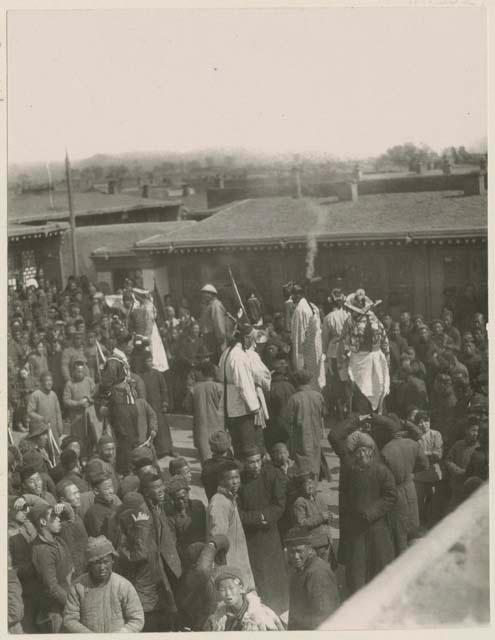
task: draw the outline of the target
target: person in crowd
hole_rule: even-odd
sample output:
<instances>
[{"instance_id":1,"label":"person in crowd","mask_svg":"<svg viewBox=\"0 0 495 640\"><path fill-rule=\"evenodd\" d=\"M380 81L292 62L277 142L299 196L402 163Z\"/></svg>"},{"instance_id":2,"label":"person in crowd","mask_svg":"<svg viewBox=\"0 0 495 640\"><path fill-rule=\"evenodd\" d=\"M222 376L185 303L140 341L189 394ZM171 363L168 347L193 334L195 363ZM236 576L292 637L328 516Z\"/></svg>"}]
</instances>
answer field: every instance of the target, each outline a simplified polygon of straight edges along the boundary
<instances>
[{"instance_id":1,"label":"person in crowd","mask_svg":"<svg viewBox=\"0 0 495 640\"><path fill-rule=\"evenodd\" d=\"M157 457L160 458L174 455L171 433L166 414L167 414L169 403L169 397L167 385L164 375L156 369L153 368L153 357L151 351L145 354L143 362L144 368L139 374L144 383L146 391L146 399L156 415L157 421L157 434L154 441Z\"/></svg>"},{"instance_id":2,"label":"person in crowd","mask_svg":"<svg viewBox=\"0 0 495 640\"><path fill-rule=\"evenodd\" d=\"M473 452L465 470L465 475L466 481L473 477L478 478L483 481L487 481L489 476L489 429L487 424L481 424L479 429L478 446Z\"/></svg>"},{"instance_id":3,"label":"person in crowd","mask_svg":"<svg viewBox=\"0 0 495 640\"><path fill-rule=\"evenodd\" d=\"M102 426L101 422L97 417L94 406L95 386L94 382L85 372L87 368L84 362L80 360L76 360L73 364L71 380L67 381L64 389L63 398L64 406L67 412L67 416L70 426L70 434L78 437L83 444L83 449L82 454L84 458L88 457L102 433Z\"/></svg>"},{"instance_id":4,"label":"person in crowd","mask_svg":"<svg viewBox=\"0 0 495 640\"><path fill-rule=\"evenodd\" d=\"M457 399L454 390L451 376L447 373L440 372L435 379L433 390L431 396L431 423L433 428L441 433L444 442L447 448L452 446L456 439L453 433L456 423L456 413Z\"/></svg>"},{"instance_id":5,"label":"person in crowd","mask_svg":"<svg viewBox=\"0 0 495 640\"><path fill-rule=\"evenodd\" d=\"M58 496L65 507L61 521L60 537L65 541L70 551L74 566L74 571L73 578L77 578L84 573L86 564L85 559L86 548L88 540L88 535L82 519L79 512L81 505L81 493L77 485L68 480L58 485Z\"/></svg>"},{"instance_id":6,"label":"person in crowd","mask_svg":"<svg viewBox=\"0 0 495 640\"><path fill-rule=\"evenodd\" d=\"M261 602L255 593L246 593L245 578L241 570L229 565L220 569L215 578L215 585L220 601L215 611L208 619L204 627L204 631L278 631L285 630L282 622L274 612Z\"/></svg>"},{"instance_id":7,"label":"person in crowd","mask_svg":"<svg viewBox=\"0 0 495 640\"><path fill-rule=\"evenodd\" d=\"M293 525L307 528L311 537L315 537L322 543L319 545L327 550L327 561L330 561L333 569L337 567L332 545L332 539L330 527L331 517L331 513L327 504L321 495L317 491L317 483L315 483L315 478L309 467L303 464L299 464L298 472L296 472L295 481L297 487L298 495L292 506Z\"/></svg>"},{"instance_id":8,"label":"person in crowd","mask_svg":"<svg viewBox=\"0 0 495 640\"><path fill-rule=\"evenodd\" d=\"M290 594L288 627L289 631L316 630L328 617L336 611L340 604L340 596L336 578L328 562L318 557L312 546L310 533L307 528L298 526L291 529L286 535L285 544L288 554L288 560L291 571L290 578Z\"/></svg>"},{"instance_id":9,"label":"person in crowd","mask_svg":"<svg viewBox=\"0 0 495 640\"><path fill-rule=\"evenodd\" d=\"M225 555L229 547L228 539L222 535L218 535L206 542L195 542L187 548L183 560L183 574L179 583L177 594L177 604L179 611L179 623L181 630L202 631L210 615L215 611L218 601L214 581L216 575L225 564Z\"/></svg>"},{"instance_id":10,"label":"person in crowd","mask_svg":"<svg viewBox=\"0 0 495 640\"><path fill-rule=\"evenodd\" d=\"M40 498L45 502L53 506L56 504L56 500L53 494L45 489L45 485L41 474L37 465L30 464L28 465L24 465L20 470L21 490L26 494Z\"/></svg>"},{"instance_id":11,"label":"person in crowd","mask_svg":"<svg viewBox=\"0 0 495 640\"><path fill-rule=\"evenodd\" d=\"M68 595L63 616L63 629L70 633L136 633L142 631L144 624L144 612L137 593L133 585L123 577L113 571L114 564L117 554L111 542L103 536L89 538L86 552L87 564L87 572L75 580Z\"/></svg>"},{"instance_id":12,"label":"person in crowd","mask_svg":"<svg viewBox=\"0 0 495 640\"><path fill-rule=\"evenodd\" d=\"M433 520L432 508L434 495L436 491L436 487L443 477L443 473L439 463L440 463L443 457L443 441L440 432L430 428L430 417L428 413L423 411L417 411L414 417L414 423L419 428L420 436L418 442L429 463L428 469L421 471L417 471L414 475L418 504L420 524L424 526L431 524Z\"/></svg>"},{"instance_id":13,"label":"person in crowd","mask_svg":"<svg viewBox=\"0 0 495 640\"><path fill-rule=\"evenodd\" d=\"M442 311L441 317L445 333L451 341L451 347L457 354L461 349L462 343L461 334L458 328L454 324L454 313L450 309L444 308Z\"/></svg>"},{"instance_id":14,"label":"person in crowd","mask_svg":"<svg viewBox=\"0 0 495 640\"><path fill-rule=\"evenodd\" d=\"M270 462L263 463L261 451L255 446L243 451L243 466L242 481L237 496L238 511L244 529L248 550L249 560L258 594L264 603L279 614L283 613L287 608L288 602L287 584L284 555L278 527L278 523L286 509L286 480Z\"/></svg>"},{"instance_id":15,"label":"person in crowd","mask_svg":"<svg viewBox=\"0 0 495 640\"><path fill-rule=\"evenodd\" d=\"M319 480L322 460L321 440L324 434L324 426L325 402L321 393L310 386L311 374L303 369L295 371L294 378L297 388L296 393L288 399L285 414L285 424L289 437L288 446L291 459L295 459L296 454L311 458L312 471Z\"/></svg>"},{"instance_id":16,"label":"person in crowd","mask_svg":"<svg viewBox=\"0 0 495 640\"><path fill-rule=\"evenodd\" d=\"M413 330L413 325L410 312L408 311L403 311L400 315L399 321L401 336L407 340L409 344L410 337Z\"/></svg>"},{"instance_id":17,"label":"person in crowd","mask_svg":"<svg viewBox=\"0 0 495 640\"><path fill-rule=\"evenodd\" d=\"M209 445L212 452L211 457L203 462L200 480L205 490L206 498L209 501L217 491L218 483L218 471L226 460L233 460L233 455L231 450L232 444L229 433L220 429L211 434L209 438Z\"/></svg>"},{"instance_id":18,"label":"person in crowd","mask_svg":"<svg viewBox=\"0 0 495 640\"><path fill-rule=\"evenodd\" d=\"M275 358L273 366L273 371L271 375L271 380L270 389L267 400L268 406L268 412L270 417L268 429L264 431L266 440L266 433L272 429L278 429L283 427L286 407L289 399L295 392L295 388L289 373L288 362L286 356L280 355Z\"/></svg>"},{"instance_id":19,"label":"person in crowd","mask_svg":"<svg viewBox=\"0 0 495 640\"><path fill-rule=\"evenodd\" d=\"M224 350L220 358L219 369L220 380L223 387L223 398L225 423L230 433L235 456L239 457L244 448L256 444L263 449L263 436L261 426L255 425L255 415L260 411L260 403L257 392L249 358L245 350L245 339L252 333L253 329L250 325L241 324L233 339L233 344Z\"/></svg>"},{"instance_id":20,"label":"person in crowd","mask_svg":"<svg viewBox=\"0 0 495 640\"><path fill-rule=\"evenodd\" d=\"M429 462L419 442L406 437L402 437L400 421L389 415L374 416L372 424L374 438L381 451L381 456L384 463L391 471L396 483L397 499L391 514L391 518L396 555L400 554L407 548L408 544L416 535L420 524L419 519L418 500L414 480L414 473L425 471L429 468Z\"/></svg>"},{"instance_id":21,"label":"person in crowd","mask_svg":"<svg viewBox=\"0 0 495 640\"><path fill-rule=\"evenodd\" d=\"M229 548L226 558L227 563L237 566L243 572L243 584L250 590L256 588L250 562L245 533L237 505L237 498L241 482L239 467L236 461L226 460L218 471L218 486L217 491L210 499L207 512L207 536L208 540L219 534L226 536L229 542Z\"/></svg>"},{"instance_id":22,"label":"person in crowd","mask_svg":"<svg viewBox=\"0 0 495 640\"><path fill-rule=\"evenodd\" d=\"M84 375L89 377L89 370L84 350L84 332L74 332L72 336L72 344L63 349L61 357L61 372L65 383L70 381L75 361L84 363Z\"/></svg>"},{"instance_id":23,"label":"person in crowd","mask_svg":"<svg viewBox=\"0 0 495 640\"><path fill-rule=\"evenodd\" d=\"M27 415L30 421L41 421L46 423L50 428L52 434L58 445L64 432L64 428L60 406L57 396L53 390L53 378L50 372L43 372L40 377L40 388L32 392L28 399L27 406Z\"/></svg>"},{"instance_id":24,"label":"person in crowd","mask_svg":"<svg viewBox=\"0 0 495 640\"><path fill-rule=\"evenodd\" d=\"M38 611L36 625L41 632L48 633L59 633L62 628L62 616L70 586L74 568L71 553L65 541L60 537L62 505L53 506L40 501L31 508L31 518L37 530L37 535L32 544L32 560L39 582L38 599Z\"/></svg>"},{"instance_id":25,"label":"person in crowd","mask_svg":"<svg viewBox=\"0 0 495 640\"><path fill-rule=\"evenodd\" d=\"M40 339L34 344L35 348L28 357L27 362L30 369L30 372L36 384L39 385L40 377L41 374L49 370L48 366L47 353L44 341Z\"/></svg>"},{"instance_id":26,"label":"person in crowd","mask_svg":"<svg viewBox=\"0 0 495 640\"><path fill-rule=\"evenodd\" d=\"M190 499L190 487L184 476L180 475L175 475L170 479L166 485L166 491L170 497L173 506L169 518L170 524L174 531L177 542L177 550L180 557L183 558L188 547L195 542L201 542L205 540L206 532L206 512L204 504L200 500Z\"/></svg>"},{"instance_id":27,"label":"person in crowd","mask_svg":"<svg viewBox=\"0 0 495 640\"><path fill-rule=\"evenodd\" d=\"M70 448L66 448L61 452L60 459L60 463L62 471L62 476L57 486L63 483L69 482L77 486L80 492L88 492L90 489L88 482L82 477L82 470L80 461L76 451Z\"/></svg>"},{"instance_id":28,"label":"person in crowd","mask_svg":"<svg viewBox=\"0 0 495 640\"><path fill-rule=\"evenodd\" d=\"M223 429L225 423L223 401L223 385L216 380L215 366L207 360L198 367L202 379L195 384L190 395L189 403L186 407L193 416L193 442L197 450L201 464L211 457L212 452L209 443L209 439L213 433Z\"/></svg>"},{"instance_id":29,"label":"person in crowd","mask_svg":"<svg viewBox=\"0 0 495 640\"><path fill-rule=\"evenodd\" d=\"M156 561L167 595L167 608L170 621L170 628L174 628L177 611L175 600L175 595L182 572L181 561L177 549L177 542L174 529L170 525L168 509L168 505L164 483L160 475L146 475L141 482L141 490L146 502L147 507L150 514L154 540L157 548Z\"/></svg>"},{"instance_id":30,"label":"person in crowd","mask_svg":"<svg viewBox=\"0 0 495 640\"><path fill-rule=\"evenodd\" d=\"M86 466L85 472L87 480L90 472L104 472L111 477L115 493L119 491L120 479L115 469L116 457L116 446L112 435L106 434L101 436L96 445L96 453L91 457Z\"/></svg>"},{"instance_id":31,"label":"person in crowd","mask_svg":"<svg viewBox=\"0 0 495 640\"><path fill-rule=\"evenodd\" d=\"M22 622L24 615L24 606L22 594L22 587L16 572L12 565L10 554L8 551L7 574L8 602L7 612L8 610L8 619L7 621L9 634L20 634L24 633Z\"/></svg>"},{"instance_id":32,"label":"person in crowd","mask_svg":"<svg viewBox=\"0 0 495 640\"><path fill-rule=\"evenodd\" d=\"M345 547L339 551L339 556L343 557L346 570L346 582L349 593L353 593L369 582L389 563L395 558L393 535L389 520L397 501L397 489L392 473L376 456L376 444L371 436L361 431L357 431L346 438L351 457L351 463L343 468L340 479L339 495L341 542Z\"/></svg>"},{"instance_id":33,"label":"person in crowd","mask_svg":"<svg viewBox=\"0 0 495 640\"><path fill-rule=\"evenodd\" d=\"M170 609L174 615L175 605L167 580L163 581L161 570L151 517L143 496L136 492L129 492L124 496L123 503L118 512L119 524L121 532L118 548L119 559L118 564L119 573L129 580L135 587L144 611L144 625L143 632L161 632L171 629L169 617Z\"/></svg>"},{"instance_id":34,"label":"person in crowd","mask_svg":"<svg viewBox=\"0 0 495 640\"><path fill-rule=\"evenodd\" d=\"M92 489L95 496L94 502L87 510L84 517L84 524L89 536L94 537L108 534L109 521L116 511L117 507L114 500L114 489L112 479L106 472L101 472L92 479Z\"/></svg>"},{"instance_id":35,"label":"person in crowd","mask_svg":"<svg viewBox=\"0 0 495 640\"><path fill-rule=\"evenodd\" d=\"M192 478L192 473L190 465L184 457L177 457L170 460L169 465L169 472L171 477L178 475L183 477L189 486L190 486Z\"/></svg>"},{"instance_id":36,"label":"person in crowd","mask_svg":"<svg viewBox=\"0 0 495 640\"><path fill-rule=\"evenodd\" d=\"M35 418L30 422L28 434L20 444L20 448L24 464L34 464L38 465L45 482L53 488L55 487L50 480L48 475L53 473L56 456L54 454L52 443L50 442L49 427L47 423L42 419Z\"/></svg>"},{"instance_id":37,"label":"person in crowd","mask_svg":"<svg viewBox=\"0 0 495 640\"><path fill-rule=\"evenodd\" d=\"M133 337L127 333L119 335L118 346L114 348L112 354L108 358L101 375L101 381L99 387L98 398L100 405L100 417L104 420L109 417L111 425L116 437L116 468L118 472L124 475L130 470L130 454L137 435L137 418L136 399L137 395L131 383L131 372L128 360L133 348Z\"/></svg>"},{"instance_id":38,"label":"person in crowd","mask_svg":"<svg viewBox=\"0 0 495 640\"><path fill-rule=\"evenodd\" d=\"M333 289L329 300L332 304L333 308L325 317L322 324L322 348L326 358L325 362L326 366L326 377L330 403L333 410L333 414L339 419L344 418L345 394L344 386L348 380L347 372L341 368L338 358L338 349L341 338L344 325L350 313L344 308L345 296L340 289Z\"/></svg>"},{"instance_id":39,"label":"person in crowd","mask_svg":"<svg viewBox=\"0 0 495 640\"><path fill-rule=\"evenodd\" d=\"M227 345L227 338L229 333L229 329L227 321L227 314L224 306L219 298L217 289L212 284L205 284L201 290L201 296L204 307L199 321L201 334L205 342L207 349L213 353L216 363Z\"/></svg>"},{"instance_id":40,"label":"person in crowd","mask_svg":"<svg viewBox=\"0 0 495 640\"><path fill-rule=\"evenodd\" d=\"M451 495L448 509L453 510L458 506L462 500L463 485L465 480L465 472L468 465L474 452L479 446L478 436L480 427L479 418L474 415L469 418L465 431L464 438L454 443L448 452L445 458L445 465L448 473Z\"/></svg>"},{"instance_id":41,"label":"person in crowd","mask_svg":"<svg viewBox=\"0 0 495 640\"><path fill-rule=\"evenodd\" d=\"M296 284L292 288L292 299L295 305L291 323L292 356L294 369L306 369L310 374L310 383L312 388L318 391L324 388L326 382L324 364L321 331L321 321L319 312L317 307L306 299L302 286Z\"/></svg>"}]
</instances>

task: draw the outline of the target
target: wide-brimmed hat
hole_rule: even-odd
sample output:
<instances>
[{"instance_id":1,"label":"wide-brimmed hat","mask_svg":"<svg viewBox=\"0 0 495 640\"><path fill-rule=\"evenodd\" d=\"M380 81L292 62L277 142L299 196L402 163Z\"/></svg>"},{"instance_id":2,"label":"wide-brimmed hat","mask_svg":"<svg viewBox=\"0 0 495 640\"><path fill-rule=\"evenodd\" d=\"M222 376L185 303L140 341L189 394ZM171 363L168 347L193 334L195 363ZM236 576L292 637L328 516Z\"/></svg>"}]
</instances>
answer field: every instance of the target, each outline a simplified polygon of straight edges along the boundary
<instances>
[{"instance_id":1,"label":"wide-brimmed hat","mask_svg":"<svg viewBox=\"0 0 495 640\"><path fill-rule=\"evenodd\" d=\"M49 426L42 420L31 420L29 427L29 432L26 436L26 439L31 439L48 432Z\"/></svg>"},{"instance_id":2,"label":"wide-brimmed hat","mask_svg":"<svg viewBox=\"0 0 495 640\"><path fill-rule=\"evenodd\" d=\"M217 290L214 286L210 284L207 284L203 286L200 291L203 292L211 293L215 295L218 295L218 291Z\"/></svg>"}]
</instances>

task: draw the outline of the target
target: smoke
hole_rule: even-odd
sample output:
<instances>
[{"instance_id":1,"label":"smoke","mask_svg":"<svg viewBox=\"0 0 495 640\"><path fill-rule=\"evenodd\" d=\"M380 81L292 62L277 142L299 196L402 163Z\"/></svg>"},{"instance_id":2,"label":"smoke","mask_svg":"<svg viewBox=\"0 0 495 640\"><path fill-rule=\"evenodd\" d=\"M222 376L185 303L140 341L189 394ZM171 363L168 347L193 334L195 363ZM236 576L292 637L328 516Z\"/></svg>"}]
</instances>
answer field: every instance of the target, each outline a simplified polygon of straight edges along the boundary
<instances>
[{"instance_id":1,"label":"smoke","mask_svg":"<svg viewBox=\"0 0 495 640\"><path fill-rule=\"evenodd\" d=\"M323 207L309 200L306 201L308 207L313 211L316 217L316 222L307 237L306 250L306 257L305 261L306 267L306 279L310 280L315 276L315 263L318 252L318 248L317 235L322 228L327 217L327 212Z\"/></svg>"}]
</instances>

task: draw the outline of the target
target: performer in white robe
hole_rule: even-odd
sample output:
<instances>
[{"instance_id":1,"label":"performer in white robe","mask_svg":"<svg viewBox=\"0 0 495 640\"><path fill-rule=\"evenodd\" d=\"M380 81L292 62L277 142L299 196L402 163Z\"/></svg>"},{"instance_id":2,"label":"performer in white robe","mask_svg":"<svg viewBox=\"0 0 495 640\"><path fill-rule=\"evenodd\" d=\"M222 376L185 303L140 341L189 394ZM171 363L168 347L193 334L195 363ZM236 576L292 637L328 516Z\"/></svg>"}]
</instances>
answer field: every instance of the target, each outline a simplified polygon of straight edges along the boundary
<instances>
[{"instance_id":1,"label":"performer in white robe","mask_svg":"<svg viewBox=\"0 0 495 640\"><path fill-rule=\"evenodd\" d=\"M311 375L310 385L316 390L320 391L325 385L325 377L324 360L322 346L321 323L318 307L304 299L302 286L294 285L292 292L292 298L296 304L292 319L291 329L293 362L295 369L306 369Z\"/></svg>"},{"instance_id":2,"label":"performer in white robe","mask_svg":"<svg viewBox=\"0 0 495 640\"><path fill-rule=\"evenodd\" d=\"M389 359L389 344L385 329L372 310L375 305L365 296L365 292L361 288L351 297L347 297L346 308L352 313L345 323L342 332L342 346L348 358L349 376L369 404L368 407L354 407L361 413L366 413L370 409L378 413L382 413L384 400L390 390Z\"/></svg>"}]
</instances>

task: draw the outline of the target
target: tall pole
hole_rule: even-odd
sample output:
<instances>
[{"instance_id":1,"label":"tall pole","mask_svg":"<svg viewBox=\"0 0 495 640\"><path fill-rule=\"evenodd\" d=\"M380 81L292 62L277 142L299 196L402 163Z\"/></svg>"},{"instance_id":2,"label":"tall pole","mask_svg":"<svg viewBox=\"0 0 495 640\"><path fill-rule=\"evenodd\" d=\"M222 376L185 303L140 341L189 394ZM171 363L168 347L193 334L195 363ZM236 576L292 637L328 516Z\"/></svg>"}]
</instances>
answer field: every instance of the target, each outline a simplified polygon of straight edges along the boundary
<instances>
[{"instance_id":1,"label":"tall pole","mask_svg":"<svg viewBox=\"0 0 495 640\"><path fill-rule=\"evenodd\" d=\"M68 194L69 211L70 215L71 239L73 266L73 275L77 278L79 274L77 251L76 242L76 229L72 195L71 171L69 157L66 149L65 165Z\"/></svg>"}]
</instances>

